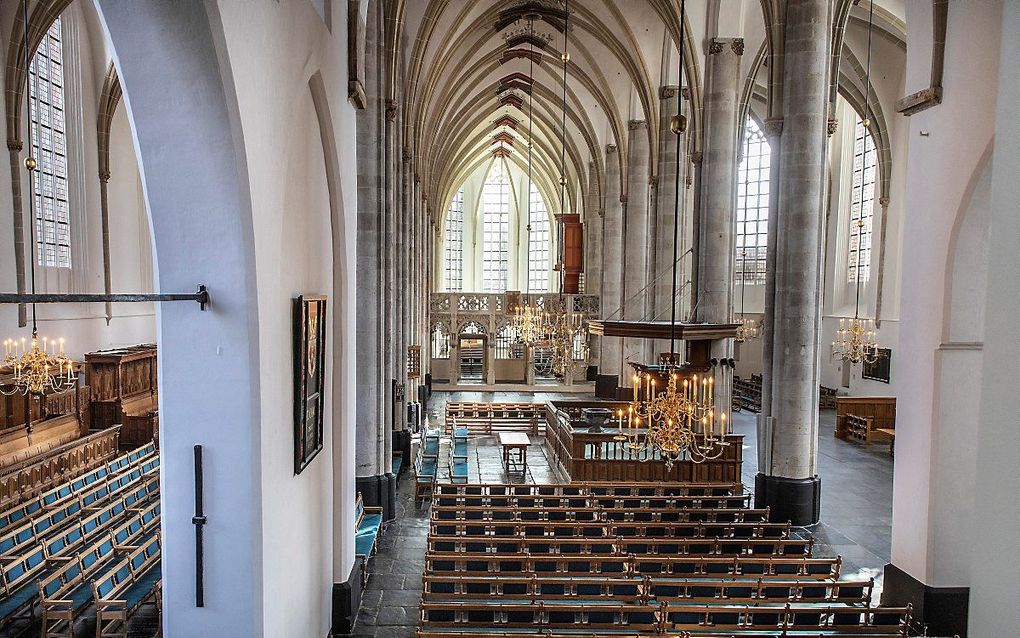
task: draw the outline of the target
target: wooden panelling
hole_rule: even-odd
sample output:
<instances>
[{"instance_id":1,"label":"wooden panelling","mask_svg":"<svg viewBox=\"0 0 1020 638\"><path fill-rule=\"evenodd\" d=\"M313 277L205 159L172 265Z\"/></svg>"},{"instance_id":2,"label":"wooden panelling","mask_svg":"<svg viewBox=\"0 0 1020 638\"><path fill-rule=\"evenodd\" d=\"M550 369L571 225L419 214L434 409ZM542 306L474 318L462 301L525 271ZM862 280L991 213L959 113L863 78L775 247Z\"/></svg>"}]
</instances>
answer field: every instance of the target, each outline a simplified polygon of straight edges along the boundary
<instances>
[{"instance_id":1,"label":"wooden panelling","mask_svg":"<svg viewBox=\"0 0 1020 638\"><path fill-rule=\"evenodd\" d=\"M836 402L837 415L834 435L838 438L845 440L859 440L864 442L881 441L888 441L890 436L876 430L894 430L896 415L896 397L837 397ZM867 422L868 426L866 430L861 430L861 420L855 420L854 428L847 417L851 415L862 418ZM851 434L852 429L855 433Z\"/></svg>"}]
</instances>

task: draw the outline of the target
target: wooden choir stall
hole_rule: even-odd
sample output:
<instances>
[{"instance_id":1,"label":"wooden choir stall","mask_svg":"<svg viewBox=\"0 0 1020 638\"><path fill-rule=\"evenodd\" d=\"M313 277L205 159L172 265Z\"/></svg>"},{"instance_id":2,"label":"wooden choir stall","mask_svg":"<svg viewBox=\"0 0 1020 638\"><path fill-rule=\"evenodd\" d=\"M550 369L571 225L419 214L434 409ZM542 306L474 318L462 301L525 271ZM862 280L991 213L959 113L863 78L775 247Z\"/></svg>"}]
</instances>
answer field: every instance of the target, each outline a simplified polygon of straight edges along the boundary
<instances>
[{"instance_id":1,"label":"wooden choir stall","mask_svg":"<svg viewBox=\"0 0 1020 638\"><path fill-rule=\"evenodd\" d=\"M120 442L122 449L131 449L158 439L158 398L157 351L154 343L95 352L85 355L87 378L92 389L91 402L92 429L97 431L121 423Z\"/></svg>"}]
</instances>

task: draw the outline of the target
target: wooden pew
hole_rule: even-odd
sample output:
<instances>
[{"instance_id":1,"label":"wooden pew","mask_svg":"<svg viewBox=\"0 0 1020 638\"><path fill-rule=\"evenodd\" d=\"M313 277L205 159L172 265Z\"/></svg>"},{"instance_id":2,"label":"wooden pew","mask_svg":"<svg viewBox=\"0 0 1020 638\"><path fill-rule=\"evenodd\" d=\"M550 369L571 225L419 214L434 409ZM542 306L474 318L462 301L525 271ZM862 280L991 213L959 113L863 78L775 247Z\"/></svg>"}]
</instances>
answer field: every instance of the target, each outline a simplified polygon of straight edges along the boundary
<instances>
[{"instance_id":1,"label":"wooden pew","mask_svg":"<svg viewBox=\"0 0 1020 638\"><path fill-rule=\"evenodd\" d=\"M161 602L161 568L160 539L157 535L130 553L127 557L108 568L91 585L96 608L96 638L127 638L127 626L129 618L148 601L154 601L159 609Z\"/></svg>"},{"instance_id":2,"label":"wooden pew","mask_svg":"<svg viewBox=\"0 0 1020 638\"><path fill-rule=\"evenodd\" d=\"M512 553L496 553L485 555L473 555L449 552L428 552L425 557L425 572L434 575L491 575L505 573L516 575L523 573L555 575L585 575L589 574L694 578L747 577L769 579L809 578L827 580L840 578L841 558L814 558L803 556L640 556L613 554L566 555L532 555Z\"/></svg>"},{"instance_id":3,"label":"wooden pew","mask_svg":"<svg viewBox=\"0 0 1020 638\"><path fill-rule=\"evenodd\" d=\"M452 434L456 428L464 428L468 433L489 434L499 431L527 431L537 434L539 425L544 422L546 409L543 403L509 403L447 402L445 411L447 432Z\"/></svg>"}]
</instances>

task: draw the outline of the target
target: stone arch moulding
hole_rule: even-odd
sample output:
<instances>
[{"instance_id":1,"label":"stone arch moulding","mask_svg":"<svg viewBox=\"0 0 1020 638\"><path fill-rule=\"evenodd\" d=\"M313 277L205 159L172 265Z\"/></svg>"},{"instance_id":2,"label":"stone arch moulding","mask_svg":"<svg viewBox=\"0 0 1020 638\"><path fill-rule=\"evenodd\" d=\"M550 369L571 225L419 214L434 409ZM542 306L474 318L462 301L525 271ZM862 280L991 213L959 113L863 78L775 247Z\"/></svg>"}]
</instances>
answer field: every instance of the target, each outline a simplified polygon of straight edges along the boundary
<instances>
[{"instance_id":1,"label":"stone arch moulding","mask_svg":"<svg viewBox=\"0 0 1020 638\"><path fill-rule=\"evenodd\" d=\"M342 589L350 579L355 560L353 538L350 532L354 527L354 456L355 440L352 410L347 407L354 405L354 398L343 380L355 377L353 348L349 347L351 328L355 321L354 312L355 305L347 302L352 264L346 261L353 252L346 250L346 232L341 173L333 117L328 98L329 94L320 72L316 71L309 79L309 89L317 119L325 166L326 183L329 200L332 254L332 323L333 365L331 375L331 389L333 396L333 447L332 472L334 479L333 502L333 582Z\"/></svg>"},{"instance_id":2,"label":"stone arch moulding","mask_svg":"<svg viewBox=\"0 0 1020 638\"><path fill-rule=\"evenodd\" d=\"M12 185L14 252L17 293L23 294L27 291L26 282L26 257L24 211L22 191L22 172L19 154L23 148L21 118L27 79L24 60L26 27L23 15L24 0L20 0L13 22L6 63L5 84L4 92L7 133L7 146L9 151ZM28 41L28 50L34 52L55 20L70 4L72 0L39 0L29 12L27 29ZM27 325L27 310L25 304L18 304L18 319L20 328Z\"/></svg>"},{"instance_id":3,"label":"stone arch moulding","mask_svg":"<svg viewBox=\"0 0 1020 638\"><path fill-rule=\"evenodd\" d=\"M160 430L162 501L163 636L183 638L200 626L208 634L261 636L264 613L259 465L261 432L258 316L252 205L237 98L225 49L225 36L216 4L141 2L130 0L93 0L114 55L137 155L143 195L152 228L158 289L186 289L199 281L208 285L214 300L207 313L168 303L157 311L161 418L175 427ZM204 553L205 607L195 608L196 560L192 517L194 510L192 446L204 445L205 506L209 517ZM188 95L186 107L175 96Z\"/></svg>"}]
</instances>

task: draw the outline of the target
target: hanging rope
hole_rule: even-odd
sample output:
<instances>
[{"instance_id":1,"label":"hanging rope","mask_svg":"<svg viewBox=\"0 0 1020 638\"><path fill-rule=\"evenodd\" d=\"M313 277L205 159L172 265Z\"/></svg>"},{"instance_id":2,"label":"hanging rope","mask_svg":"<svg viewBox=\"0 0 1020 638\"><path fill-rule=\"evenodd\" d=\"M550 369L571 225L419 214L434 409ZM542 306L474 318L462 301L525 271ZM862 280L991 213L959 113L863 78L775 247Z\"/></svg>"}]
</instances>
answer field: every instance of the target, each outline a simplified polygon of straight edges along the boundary
<instances>
[{"instance_id":1,"label":"hanging rope","mask_svg":"<svg viewBox=\"0 0 1020 638\"><path fill-rule=\"evenodd\" d=\"M674 215L672 279L670 345L669 354L671 368L676 366L674 354L675 350L678 289L677 289L679 250L681 155L682 147L683 122L682 107L683 101L682 97L684 56L684 42L685 0L681 0L680 9L679 41L678 48L678 82L681 93L678 97L674 130L677 140Z\"/></svg>"},{"instance_id":2,"label":"hanging rope","mask_svg":"<svg viewBox=\"0 0 1020 638\"><path fill-rule=\"evenodd\" d=\"M864 131L860 191L860 207L858 221L857 246L855 270L856 276L855 319L859 319L861 288L862 258L862 242L865 225L864 221L865 185L868 169L868 144L870 137L870 80L872 56L872 35L874 0L872 0L869 7L867 54L864 113L862 123Z\"/></svg>"},{"instance_id":3,"label":"hanging rope","mask_svg":"<svg viewBox=\"0 0 1020 638\"><path fill-rule=\"evenodd\" d=\"M33 123L31 119L31 110L32 90L26 90L27 111L29 115L28 140L28 155L25 161L25 165L29 172L29 224L30 238L33 248L30 258L30 278L31 294L36 295L36 279L35 275L37 242L35 232L35 200L36 196L35 173L37 163L33 155L34 144L33 137ZM26 83L39 80L32 78L30 69L31 61L29 49L29 29L28 0L23 0L24 52L24 63ZM33 336L37 334L37 321L36 304L32 302L32 332ZM37 84L34 93L39 93Z\"/></svg>"},{"instance_id":4,"label":"hanging rope","mask_svg":"<svg viewBox=\"0 0 1020 638\"><path fill-rule=\"evenodd\" d=\"M532 200L531 196L532 182L533 115L534 69L534 18L529 16L529 87L528 142L528 181L527 204L527 224L526 228L525 253L526 266L525 271L525 296L521 303L528 304L527 297L530 291L530 268L531 264L530 243L532 227Z\"/></svg>"},{"instance_id":5,"label":"hanging rope","mask_svg":"<svg viewBox=\"0 0 1020 638\"><path fill-rule=\"evenodd\" d=\"M558 247L558 255L557 259L559 270L558 274L559 288L559 296L562 304L565 278L564 216L566 212L565 193L567 180L566 175L566 123L567 101L567 83L569 56L567 45L569 26L569 0L565 0L564 7L563 51L561 56L562 64L562 105L561 128L561 164L560 187L560 199L558 229L560 239Z\"/></svg>"}]
</instances>

